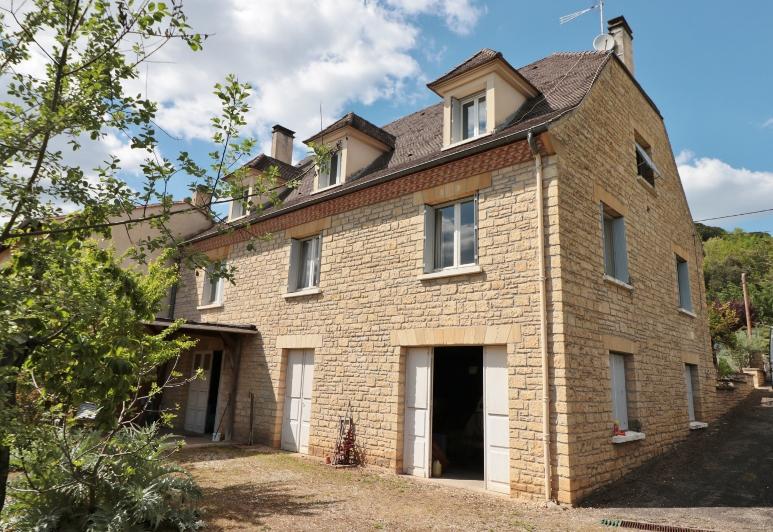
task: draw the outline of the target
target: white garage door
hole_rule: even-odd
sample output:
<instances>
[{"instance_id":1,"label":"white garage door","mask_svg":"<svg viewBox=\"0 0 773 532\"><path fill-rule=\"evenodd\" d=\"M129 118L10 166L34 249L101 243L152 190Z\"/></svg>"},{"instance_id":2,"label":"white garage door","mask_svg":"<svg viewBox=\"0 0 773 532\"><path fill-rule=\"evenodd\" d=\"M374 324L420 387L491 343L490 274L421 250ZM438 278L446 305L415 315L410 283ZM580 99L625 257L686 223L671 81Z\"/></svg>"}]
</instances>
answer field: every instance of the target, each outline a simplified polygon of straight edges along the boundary
<instances>
[{"instance_id":1,"label":"white garage door","mask_svg":"<svg viewBox=\"0 0 773 532\"><path fill-rule=\"evenodd\" d=\"M281 446L285 450L303 453L308 453L312 388L314 364L314 350L290 350L288 355Z\"/></svg>"},{"instance_id":2,"label":"white garage door","mask_svg":"<svg viewBox=\"0 0 773 532\"><path fill-rule=\"evenodd\" d=\"M484 438L485 456L484 460L485 480L486 488L490 490L505 493L510 493L510 461L509 444L508 385L507 352L504 346L484 347L483 361L484 371L484 409L485 413Z\"/></svg>"},{"instance_id":3,"label":"white garage door","mask_svg":"<svg viewBox=\"0 0 773 532\"><path fill-rule=\"evenodd\" d=\"M209 394L210 380L212 357L212 353L193 353L193 364L191 376L195 375L198 368L202 369L202 378L195 379L188 383L189 388L184 427L187 432L198 433L203 433L205 429L208 398Z\"/></svg>"},{"instance_id":4,"label":"white garage door","mask_svg":"<svg viewBox=\"0 0 773 532\"><path fill-rule=\"evenodd\" d=\"M431 423L431 412L430 407L432 372L432 348L413 348L408 350L406 364L405 415L403 468L405 473L422 477L430 477Z\"/></svg>"}]
</instances>

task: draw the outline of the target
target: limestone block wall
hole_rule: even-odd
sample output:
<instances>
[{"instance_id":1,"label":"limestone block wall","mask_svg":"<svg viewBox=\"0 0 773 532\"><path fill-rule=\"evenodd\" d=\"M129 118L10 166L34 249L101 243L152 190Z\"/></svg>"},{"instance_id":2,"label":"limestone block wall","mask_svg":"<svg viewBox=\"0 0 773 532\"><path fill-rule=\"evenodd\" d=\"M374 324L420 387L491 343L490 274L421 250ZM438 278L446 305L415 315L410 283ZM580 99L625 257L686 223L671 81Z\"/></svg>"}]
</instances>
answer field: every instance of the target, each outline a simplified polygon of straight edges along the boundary
<instances>
[{"instance_id":1,"label":"limestone block wall","mask_svg":"<svg viewBox=\"0 0 773 532\"><path fill-rule=\"evenodd\" d=\"M247 251L247 243L231 236L225 240L201 242L201 249L226 258L237 270L234 285L226 284L222 307L198 309L202 278L188 271L178 293L177 316L207 322L256 324L260 334L249 339L243 348L236 401L235 439L246 440L249 413L248 392L256 393L256 440L279 446L287 352L292 347L314 348L315 361L311 415L310 454L322 456L333 452L340 417L351 402L367 463L399 471L402 455L404 351L393 333L418 329L441 329L465 331L481 327L517 327L518 335L490 341L507 343L510 363L511 477L513 493L541 497L543 487L541 381L540 372L536 221L534 201L534 164L525 141L484 153L485 158L471 162L468 158L427 175L413 190L403 182L402 195L369 191L371 201L312 221L298 214L287 228L273 230L271 239L258 242L256 251ZM477 189L479 193L479 273L421 281L424 235L423 202L463 197ZM285 299L291 235L298 237L304 232L322 231L320 294ZM557 217L556 158L546 158L547 220ZM551 275L556 274L559 261L557 226L549 229ZM553 420L561 426L560 440L566 442L566 416L563 411ZM555 459L556 472L566 472L569 465L564 455ZM562 397L568 393L561 374L553 394ZM560 308L549 306L550 317L560 321ZM558 322L551 331L557 339L562 333ZM260 226L253 233L263 234Z\"/></svg>"},{"instance_id":2,"label":"limestone block wall","mask_svg":"<svg viewBox=\"0 0 773 532\"><path fill-rule=\"evenodd\" d=\"M596 489L689 435L684 363L698 365L697 418L708 422L715 418L720 407L716 402L716 374L711 355L702 278L702 249L692 223L663 121L618 62L610 62L579 109L550 129L559 160L558 190L561 282L565 315L566 404L568 423L568 491L560 496L572 503ZM646 440L612 445L610 436L613 422L609 360L610 351L627 353L629 417L640 420ZM624 215L631 289L603 279L604 267L600 200ZM653 188L637 175L634 141L646 142L662 175ZM677 279L674 252L689 262L693 315L678 311Z\"/></svg>"}]
</instances>

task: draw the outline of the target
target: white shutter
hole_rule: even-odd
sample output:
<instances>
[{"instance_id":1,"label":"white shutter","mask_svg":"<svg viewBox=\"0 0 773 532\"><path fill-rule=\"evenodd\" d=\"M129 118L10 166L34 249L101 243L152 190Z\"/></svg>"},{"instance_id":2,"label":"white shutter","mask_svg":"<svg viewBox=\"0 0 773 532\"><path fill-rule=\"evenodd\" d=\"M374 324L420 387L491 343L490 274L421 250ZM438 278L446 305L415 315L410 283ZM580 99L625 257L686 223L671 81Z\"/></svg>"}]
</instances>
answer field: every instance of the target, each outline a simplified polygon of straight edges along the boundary
<instances>
[{"instance_id":1,"label":"white shutter","mask_svg":"<svg viewBox=\"0 0 773 532\"><path fill-rule=\"evenodd\" d=\"M628 268L627 249L625 230L625 223L623 217L618 217L614 221L613 243L614 249L615 277L619 280L628 283L630 279Z\"/></svg>"},{"instance_id":2,"label":"white shutter","mask_svg":"<svg viewBox=\"0 0 773 532\"><path fill-rule=\"evenodd\" d=\"M296 291L298 287L299 270L301 257L300 241L291 238L290 245L290 252L289 263L288 278L287 291L292 292Z\"/></svg>"},{"instance_id":3,"label":"white shutter","mask_svg":"<svg viewBox=\"0 0 773 532\"><path fill-rule=\"evenodd\" d=\"M627 390L626 391L625 368L625 356L618 354L610 354L610 363L613 409L613 419L619 422L620 428L626 430L628 425Z\"/></svg>"},{"instance_id":4,"label":"white shutter","mask_svg":"<svg viewBox=\"0 0 773 532\"><path fill-rule=\"evenodd\" d=\"M435 253L434 254L435 236L435 210L432 206L424 205L424 239L423 262L423 269L426 274L434 271Z\"/></svg>"},{"instance_id":5,"label":"white shutter","mask_svg":"<svg viewBox=\"0 0 773 532\"><path fill-rule=\"evenodd\" d=\"M510 493L510 478L509 401L508 372L506 347L502 346L484 347L483 359L484 383L484 446L485 450L484 463L484 473L486 488L490 490L505 493Z\"/></svg>"},{"instance_id":6,"label":"white shutter","mask_svg":"<svg viewBox=\"0 0 773 532\"><path fill-rule=\"evenodd\" d=\"M479 215L479 192L476 192L474 196L474 260L475 264L479 264L478 239Z\"/></svg>"},{"instance_id":7,"label":"white shutter","mask_svg":"<svg viewBox=\"0 0 773 532\"><path fill-rule=\"evenodd\" d=\"M430 407L432 372L432 356L431 347L409 348L406 359L405 413L404 428L403 467L405 473L422 477L430 477L431 469L430 461L431 457L431 411Z\"/></svg>"},{"instance_id":8,"label":"white shutter","mask_svg":"<svg viewBox=\"0 0 773 532\"><path fill-rule=\"evenodd\" d=\"M458 99L451 97L451 115L450 132L451 144L462 140L461 135L462 116L461 115L461 105Z\"/></svg>"},{"instance_id":9,"label":"white shutter","mask_svg":"<svg viewBox=\"0 0 773 532\"><path fill-rule=\"evenodd\" d=\"M322 236L318 235L314 240L315 245L314 248L314 269L313 286L319 286L320 275L321 261L321 256Z\"/></svg>"}]
</instances>

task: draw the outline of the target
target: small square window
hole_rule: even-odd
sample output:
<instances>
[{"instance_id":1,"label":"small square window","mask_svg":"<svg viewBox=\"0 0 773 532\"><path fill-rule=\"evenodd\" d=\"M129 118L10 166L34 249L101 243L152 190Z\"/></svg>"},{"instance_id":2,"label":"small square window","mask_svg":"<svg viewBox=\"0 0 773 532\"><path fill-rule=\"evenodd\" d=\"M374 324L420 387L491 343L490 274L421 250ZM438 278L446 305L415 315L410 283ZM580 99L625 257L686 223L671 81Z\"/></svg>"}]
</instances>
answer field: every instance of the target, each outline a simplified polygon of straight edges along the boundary
<instances>
[{"instance_id":1,"label":"small square window","mask_svg":"<svg viewBox=\"0 0 773 532\"><path fill-rule=\"evenodd\" d=\"M635 142L635 149L637 169L637 174L643 178L648 184L654 187L655 185L655 177L661 175L651 157L651 152L649 148L638 142Z\"/></svg>"},{"instance_id":2,"label":"small square window","mask_svg":"<svg viewBox=\"0 0 773 532\"><path fill-rule=\"evenodd\" d=\"M204 273L202 297L201 305L214 305L222 303L224 282L224 278L214 276L220 265L216 263L208 265L205 269Z\"/></svg>"},{"instance_id":3,"label":"small square window","mask_svg":"<svg viewBox=\"0 0 773 532\"><path fill-rule=\"evenodd\" d=\"M445 269L475 264L477 260L477 202L475 197L441 206L425 206L425 246L424 269L425 273Z\"/></svg>"},{"instance_id":4,"label":"small square window","mask_svg":"<svg viewBox=\"0 0 773 532\"><path fill-rule=\"evenodd\" d=\"M248 215L248 208L250 196L250 191L248 189L243 191L243 192L238 198L234 198L231 202L231 207L229 215L229 220L234 220L242 217Z\"/></svg>"},{"instance_id":5,"label":"small square window","mask_svg":"<svg viewBox=\"0 0 773 532\"><path fill-rule=\"evenodd\" d=\"M679 305L680 308L688 311L692 311L691 292L689 274L689 267L687 261L676 254L676 264Z\"/></svg>"},{"instance_id":6,"label":"small square window","mask_svg":"<svg viewBox=\"0 0 773 532\"><path fill-rule=\"evenodd\" d=\"M601 217L603 232L604 270L606 275L614 278L625 283L630 282L628 269L627 250L624 217L615 212L602 203L601 206Z\"/></svg>"},{"instance_id":7,"label":"small square window","mask_svg":"<svg viewBox=\"0 0 773 532\"><path fill-rule=\"evenodd\" d=\"M331 154L326 168L321 168L318 177L318 189L322 189L334 186L341 183L341 171L342 163L340 150Z\"/></svg>"},{"instance_id":8,"label":"small square window","mask_svg":"<svg viewBox=\"0 0 773 532\"><path fill-rule=\"evenodd\" d=\"M321 245L321 235L317 235L312 237L304 239L293 239L291 242L291 247L290 270L288 280L288 292L304 290L318 286L320 277Z\"/></svg>"}]
</instances>

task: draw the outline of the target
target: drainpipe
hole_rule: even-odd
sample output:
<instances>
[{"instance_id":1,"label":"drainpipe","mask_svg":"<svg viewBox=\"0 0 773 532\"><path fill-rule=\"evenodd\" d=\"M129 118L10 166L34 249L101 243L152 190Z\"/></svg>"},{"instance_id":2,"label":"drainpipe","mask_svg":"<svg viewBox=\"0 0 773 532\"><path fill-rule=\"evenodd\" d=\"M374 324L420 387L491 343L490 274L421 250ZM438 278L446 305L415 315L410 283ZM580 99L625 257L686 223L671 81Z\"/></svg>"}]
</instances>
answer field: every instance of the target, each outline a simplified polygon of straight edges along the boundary
<instances>
[{"instance_id":1,"label":"drainpipe","mask_svg":"<svg viewBox=\"0 0 773 532\"><path fill-rule=\"evenodd\" d=\"M535 161L536 201L536 206L538 221L539 286L540 298L540 344L542 364L543 437L544 484L545 498L549 502L552 498L551 450L550 445L551 440L550 413L549 366L549 358L547 344L547 310L545 250L544 204L542 159L536 141L530 130L527 137L528 143Z\"/></svg>"}]
</instances>

